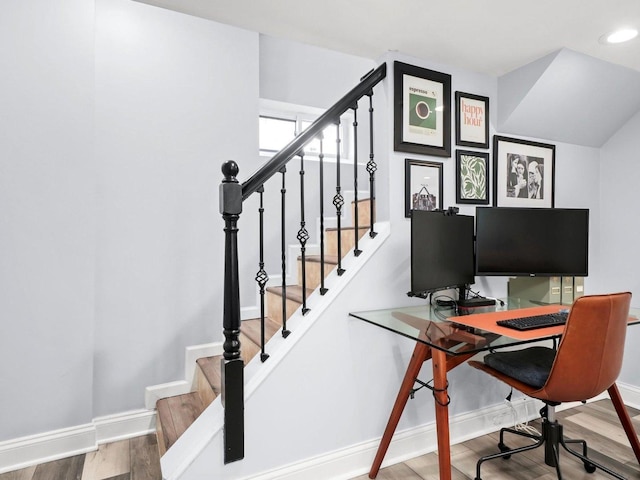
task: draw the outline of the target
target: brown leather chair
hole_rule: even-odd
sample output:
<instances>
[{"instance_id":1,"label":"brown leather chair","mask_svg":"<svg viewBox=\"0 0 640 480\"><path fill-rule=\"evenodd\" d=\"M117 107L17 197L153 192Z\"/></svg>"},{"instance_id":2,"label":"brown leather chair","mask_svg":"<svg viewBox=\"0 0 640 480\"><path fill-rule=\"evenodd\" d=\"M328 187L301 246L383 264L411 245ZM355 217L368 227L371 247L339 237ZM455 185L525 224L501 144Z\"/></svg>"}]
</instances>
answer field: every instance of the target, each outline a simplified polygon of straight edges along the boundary
<instances>
[{"instance_id":1,"label":"brown leather chair","mask_svg":"<svg viewBox=\"0 0 640 480\"><path fill-rule=\"evenodd\" d=\"M515 351L494 352L486 355L483 362L471 361L470 365L486 372L529 396L543 401L545 405L541 411L542 419L542 434L539 436L504 427L500 432L499 453L483 457L477 462L476 480L480 480L480 470L482 462L500 457L507 459L513 454L536 448L545 445L545 464L555 467L558 478L562 479L559 463L559 445L583 461L586 471L592 473L598 468L619 479L625 478L588 458L586 441L580 440L569 440L564 438L561 425L555 420L555 407L562 402L585 401L602 393L614 384L621 369L631 296L631 292L606 295L585 296L576 300L572 306L557 351L546 347L536 346ZM504 432L511 433L531 438L536 443L510 450L504 443ZM567 447L569 443L582 444L582 454Z\"/></svg>"}]
</instances>

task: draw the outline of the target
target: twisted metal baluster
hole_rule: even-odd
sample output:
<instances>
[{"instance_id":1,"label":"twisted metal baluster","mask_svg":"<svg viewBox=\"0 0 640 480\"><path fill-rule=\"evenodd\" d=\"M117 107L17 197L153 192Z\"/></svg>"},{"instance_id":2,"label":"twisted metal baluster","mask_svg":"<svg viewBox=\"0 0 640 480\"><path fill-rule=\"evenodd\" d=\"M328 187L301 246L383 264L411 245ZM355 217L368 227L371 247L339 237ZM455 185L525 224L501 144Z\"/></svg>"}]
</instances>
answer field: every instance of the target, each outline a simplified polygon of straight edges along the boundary
<instances>
[{"instance_id":1,"label":"twisted metal baluster","mask_svg":"<svg viewBox=\"0 0 640 480\"><path fill-rule=\"evenodd\" d=\"M309 238L309 235L305 227L304 185L304 151L302 151L298 154L300 157L300 197L301 215L300 228L297 234L297 238L300 243L301 249L302 299L302 311L303 315L310 311L306 304L306 244Z\"/></svg>"},{"instance_id":2,"label":"twisted metal baluster","mask_svg":"<svg viewBox=\"0 0 640 480\"><path fill-rule=\"evenodd\" d=\"M337 275L342 275L345 271L342 267L342 253L341 230L341 218L342 208L344 204L344 199L341 194L340 175L340 141L341 143L340 134L340 119L337 119L336 124L336 151L337 149L336 158L336 194L333 199L333 204L336 208L337 224L337 254L338 258Z\"/></svg>"},{"instance_id":3,"label":"twisted metal baluster","mask_svg":"<svg viewBox=\"0 0 640 480\"><path fill-rule=\"evenodd\" d=\"M377 169L377 166L374 160L374 147L373 116L374 111L372 102L373 92L372 90L367 94L369 97L370 131L370 149L369 160L366 166L366 169L369 174L370 206L370 237L373 238L378 234L374 230L374 214L375 192L375 173Z\"/></svg>"},{"instance_id":4,"label":"twisted metal baluster","mask_svg":"<svg viewBox=\"0 0 640 480\"><path fill-rule=\"evenodd\" d=\"M261 351L260 358L263 363L269 356L265 351L265 286L269 279L267 272L264 269L264 206L263 201L264 185L261 185L257 191L259 194L259 269L256 275L255 279L259 286L260 304L260 324L261 328L260 335Z\"/></svg>"},{"instance_id":5,"label":"twisted metal baluster","mask_svg":"<svg viewBox=\"0 0 640 480\"><path fill-rule=\"evenodd\" d=\"M358 104L356 102L353 107L354 119L353 123L354 161L354 229L355 233L354 256L358 257L362 252L359 248L359 212L358 197L358 139L357 134L358 130L357 113Z\"/></svg>"},{"instance_id":6,"label":"twisted metal baluster","mask_svg":"<svg viewBox=\"0 0 640 480\"><path fill-rule=\"evenodd\" d=\"M325 258L324 239L325 239L324 216L324 160L323 145L324 135L321 133L318 137L320 145L319 160L319 191L320 213L320 268L321 272L320 279L320 294L324 295L329 291L325 286L324 270Z\"/></svg>"},{"instance_id":7,"label":"twisted metal baluster","mask_svg":"<svg viewBox=\"0 0 640 480\"><path fill-rule=\"evenodd\" d=\"M287 289L286 282L287 275L286 252L286 229L285 231L286 209L285 207L286 203L286 166L279 171L282 175L281 196L281 261L282 283L282 335L285 339L290 333L286 326L287 317L286 314L286 293Z\"/></svg>"}]
</instances>

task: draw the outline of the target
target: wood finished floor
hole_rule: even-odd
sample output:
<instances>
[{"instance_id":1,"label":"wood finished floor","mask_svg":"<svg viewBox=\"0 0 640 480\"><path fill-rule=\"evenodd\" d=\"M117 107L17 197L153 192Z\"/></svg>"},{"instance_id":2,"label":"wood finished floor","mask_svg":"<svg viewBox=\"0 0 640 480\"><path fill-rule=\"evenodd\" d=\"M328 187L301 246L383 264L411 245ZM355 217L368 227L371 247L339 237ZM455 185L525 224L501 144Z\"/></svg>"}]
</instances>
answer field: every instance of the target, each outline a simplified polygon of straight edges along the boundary
<instances>
[{"instance_id":1,"label":"wood finished floor","mask_svg":"<svg viewBox=\"0 0 640 480\"><path fill-rule=\"evenodd\" d=\"M16 471L0 474L0 480L161 480L161 475L157 442L155 433L107 444L101 445L97 451L41 464Z\"/></svg>"},{"instance_id":2,"label":"wood finished floor","mask_svg":"<svg viewBox=\"0 0 640 480\"><path fill-rule=\"evenodd\" d=\"M564 426L565 437L585 439L588 444L590 457L631 480L640 478L640 467L627 440L610 401L602 400L556 413L557 418ZM557 479L555 469L544 464L543 446L537 449L512 456L510 460L497 459L483 463L481 471L483 480L550 480ZM488 454L497 453L498 432L452 446L452 480L474 480L477 458ZM430 453L398 464L381 469L376 478L378 480L439 480L437 453ZM598 470L592 474L587 473L579 460L562 451L560 463L564 480L597 480L614 478ZM636 432L640 431L640 411L628 407ZM509 436L504 439L506 444L513 448L526 444L526 440L522 441ZM366 474L350 480L369 480ZM530 424L539 429L541 424L537 421Z\"/></svg>"},{"instance_id":3,"label":"wood finished floor","mask_svg":"<svg viewBox=\"0 0 640 480\"><path fill-rule=\"evenodd\" d=\"M161 480L156 435L150 434L145 436L103 445L97 451L35 466L0 475L0 480ZM610 401L603 400L560 412L556 415L563 425L567 436L588 440L591 458L626 476L629 480L640 479L640 467L629 445ZM483 463L482 480L556 480L555 470L544 464L542 448L516 455L506 461L499 459ZM475 465L478 457L497 452L498 433L493 433L452 446L453 480L473 480L475 476ZM438 480L438 458L436 453L430 453L380 470L377 480ZM600 480L613 478L597 470L594 474L586 473L580 462L566 454L561 453L561 465L564 478L568 480ZM640 431L640 411L628 407L636 431ZM522 442L509 436L505 441L512 447L520 446ZM350 480L369 480L366 474ZM531 422L534 427L539 428L539 422Z\"/></svg>"}]
</instances>

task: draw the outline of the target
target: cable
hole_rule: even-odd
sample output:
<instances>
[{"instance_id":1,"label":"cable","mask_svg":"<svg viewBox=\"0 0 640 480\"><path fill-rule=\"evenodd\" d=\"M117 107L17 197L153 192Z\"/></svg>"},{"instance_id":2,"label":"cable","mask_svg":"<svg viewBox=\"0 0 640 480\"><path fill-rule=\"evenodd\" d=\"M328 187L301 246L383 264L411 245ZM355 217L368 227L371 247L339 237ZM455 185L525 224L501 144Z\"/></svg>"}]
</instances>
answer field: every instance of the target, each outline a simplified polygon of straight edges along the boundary
<instances>
[{"instance_id":1,"label":"cable","mask_svg":"<svg viewBox=\"0 0 640 480\"><path fill-rule=\"evenodd\" d=\"M516 409L513 405L511 399L513 389L511 389L510 393L505 399L506 404L508 405L511 410L514 428L516 430L525 432L534 435L540 436L541 434L536 428L530 425L528 419L523 422L518 421L518 414ZM525 405L525 419L526 417L526 403Z\"/></svg>"},{"instance_id":2,"label":"cable","mask_svg":"<svg viewBox=\"0 0 640 480\"><path fill-rule=\"evenodd\" d=\"M497 302L502 306L506 305L505 304L503 300L493 297L485 297L481 296L479 292L476 292L472 290L468 285L467 288L467 292L472 293L473 295L474 296L469 298L485 298L493 300Z\"/></svg>"}]
</instances>

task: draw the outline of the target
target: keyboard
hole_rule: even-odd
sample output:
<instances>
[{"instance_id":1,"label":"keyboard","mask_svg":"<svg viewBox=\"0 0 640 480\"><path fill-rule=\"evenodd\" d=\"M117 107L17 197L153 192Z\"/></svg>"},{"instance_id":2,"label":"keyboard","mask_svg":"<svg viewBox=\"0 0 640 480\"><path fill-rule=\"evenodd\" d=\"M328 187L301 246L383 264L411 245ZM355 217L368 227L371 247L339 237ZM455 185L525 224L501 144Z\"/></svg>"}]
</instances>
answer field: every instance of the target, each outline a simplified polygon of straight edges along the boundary
<instances>
[{"instance_id":1,"label":"keyboard","mask_svg":"<svg viewBox=\"0 0 640 480\"><path fill-rule=\"evenodd\" d=\"M503 320L497 321L497 325L518 330L523 331L554 326L564 325L566 323L568 312L556 312L558 313L553 313Z\"/></svg>"}]
</instances>

